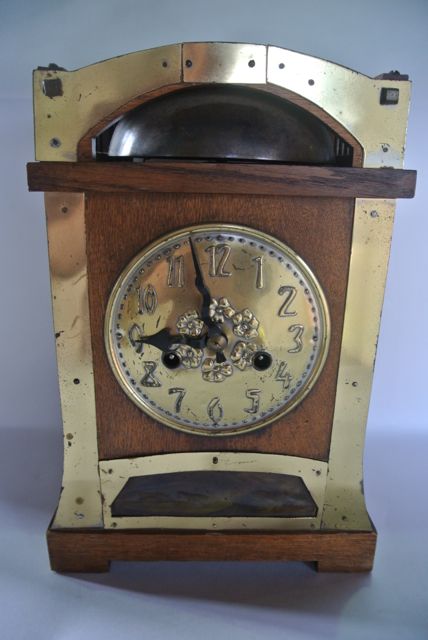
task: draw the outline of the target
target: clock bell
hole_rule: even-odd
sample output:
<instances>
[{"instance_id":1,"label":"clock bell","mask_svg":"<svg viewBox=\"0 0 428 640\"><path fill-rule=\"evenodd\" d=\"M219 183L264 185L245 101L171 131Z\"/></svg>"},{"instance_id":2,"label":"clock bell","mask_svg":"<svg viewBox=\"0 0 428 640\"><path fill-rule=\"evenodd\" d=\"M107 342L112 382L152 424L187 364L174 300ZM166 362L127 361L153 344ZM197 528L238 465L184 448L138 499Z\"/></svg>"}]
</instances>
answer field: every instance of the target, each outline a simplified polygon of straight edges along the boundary
<instances>
[{"instance_id":1,"label":"clock bell","mask_svg":"<svg viewBox=\"0 0 428 640\"><path fill-rule=\"evenodd\" d=\"M111 560L311 560L323 571L369 571L372 567L377 534L365 507L362 467L364 437L396 199L414 196L415 172L402 169L410 89L408 78L395 71L373 79L327 61L277 47L226 43L188 43L133 53L70 72L57 66L39 67L34 73L36 162L28 164L29 190L45 192L53 307L64 434L64 472L59 504L47 533L51 567L58 571L107 571Z\"/></svg>"}]
</instances>

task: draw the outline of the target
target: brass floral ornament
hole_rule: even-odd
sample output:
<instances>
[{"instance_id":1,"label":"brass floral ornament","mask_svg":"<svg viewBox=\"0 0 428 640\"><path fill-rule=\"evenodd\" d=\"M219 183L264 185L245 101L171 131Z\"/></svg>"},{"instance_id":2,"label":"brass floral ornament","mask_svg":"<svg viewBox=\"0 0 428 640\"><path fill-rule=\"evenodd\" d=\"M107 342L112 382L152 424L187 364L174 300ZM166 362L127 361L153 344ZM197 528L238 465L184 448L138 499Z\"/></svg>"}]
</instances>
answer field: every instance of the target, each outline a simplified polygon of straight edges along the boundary
<instances>
[{"instance_id":1,"label":"brass floral ornament","mask_svg":"<svg viewBox=\"0 0 428 640\"><path fill-rule=\"evenodd\" d=\"M185 368L196 368L200 366L202 360L203 354L203 350L186 345L180 345L173 351L180 357L181 363Z\"/></svg>"},{"instance_id":2,"label":"brass floral ornament","mask_svg":"<svg viewBox=\"0 0 428 640\"><path fill-rule=\"evenodd\" d=\"M233 364L241 370L245 370L247 367L252 366L254 356L257 350L257 345L254 343L247 343L242 341L238 341L235 345L231 353L231 360Z\"/></svg>"},{"instance_id":3,"label":"brass floral ornament","mask_svg":"<svg viewBox=\"0 0 428 640\"><path fill-rule=\"evenodd\" d=\"M233 330L236 335L243 338L250 339L257 337L258 333L259 322L252 312L247 308L239 312L235 313L232 318L233 324L234 325Z\"/></svg>"},{"instance_id":4,"label":"brass floral ornament","mask_svg":"<svg viewBox=\"0 0 428 640\"><path fill-rule=\"evenodd\" d=\"M200 335L204 326L204 322L200 319L199 314L196 310L190 310L185 313L178 318L177 323L177 328L180 334L196 337Z\"/></svg>"},{"instance_id":5,"label":"brass floral ornament","mask_svg":"<svg viewBox=\"0 0 428 640\"><path fill-rule=\"evenodd\" d=\"M230 353L229 359L219 363L215 358L207 357L202 361L203 355L203 349L180 344L173 349L180 358L181 363L184 368L198 368L202 362L202 379L209 382L222 382L233 373L234 366L242 371L253 365L254 356L258 349L257 344L249 341L258 336L259 321L248 307L238 313L226 297L212 298L209 308L209 316L218 325L230 322L233 333L241 338L233 347ZM180 316L176 322L177 328L180 334L196 338L202 335L204 324L196 310L189 310Z\"/></svg>"},{"instance_id":6,"label":"brass floral ornament","mask_svg":"<svg viewBox=\"0 0 428 640\"><path fill-rule=\"evenodd\" d=\"M215 322L219 323L223 323L226 319L230 319L235 313L234 309L229 302L227 298L223 297L217 299L213 298L209 308L209 315Z\"/></svg>"},{"instance_id":7,"label":"brass floral ornament","mask_svg":"<svg viewBox=\"0 0 428 640\"><path fill-rule=\"evenodd\" d=\"M221 382L227 377L231 376L233 372L233 367L229 362L219 363L216 362L215 358L208 357L203 361L202 366L202 376L204 380L211 382Z\"/></svg>"}]
</instances>

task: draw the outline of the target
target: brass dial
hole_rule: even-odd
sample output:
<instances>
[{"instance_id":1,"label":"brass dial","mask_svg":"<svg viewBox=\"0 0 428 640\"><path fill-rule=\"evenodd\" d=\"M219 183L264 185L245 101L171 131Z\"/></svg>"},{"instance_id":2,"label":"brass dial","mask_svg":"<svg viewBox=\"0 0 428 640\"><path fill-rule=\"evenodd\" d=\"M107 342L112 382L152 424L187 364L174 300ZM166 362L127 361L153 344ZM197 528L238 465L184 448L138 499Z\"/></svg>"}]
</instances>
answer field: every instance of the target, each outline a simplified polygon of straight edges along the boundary
<instances>
[{"instance_id":1,"label":"brass dial","mask_svg":"<svg viewBox=\"0 0 428 640\"><path fill-rule=\"evenodd\" d=\"M303 260L282 242L257 230L228 224L191 226L163 237L140 252L121 274L111 293L105 320L105 338L107 353L113 372L124 391L134 403L151 416L164 424L184 431L208 435L230 435L260 428L292 410L309 392L321 371L327 354L329 339L329 318L327 304L319 283Z\"/></svg>"}]
</instances>

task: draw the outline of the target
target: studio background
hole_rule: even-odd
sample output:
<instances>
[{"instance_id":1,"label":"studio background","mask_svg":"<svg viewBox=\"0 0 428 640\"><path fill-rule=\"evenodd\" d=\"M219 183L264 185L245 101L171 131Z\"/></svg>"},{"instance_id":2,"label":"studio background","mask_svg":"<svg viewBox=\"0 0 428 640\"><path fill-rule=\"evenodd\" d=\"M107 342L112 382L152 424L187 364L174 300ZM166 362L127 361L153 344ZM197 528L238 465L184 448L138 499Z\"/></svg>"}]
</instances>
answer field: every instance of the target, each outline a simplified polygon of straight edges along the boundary
<instances>
[{"instance_id":1,"label":"studio background","mask_svg":"<svg viewBox=\"0 0 428 640\"><path fill-rule=\"evenodd\" d=\"M424 638L428 636L426 531L425 454L428 441L426 364L428 352L426 275L428 268L426 201L427 125L428 3L424 0L299 1L163 0L68 0L0 0L0 128L1 132L0 187L1 358L0 363L0 507L2 515L0 558L0 618L5 638L39 638L43 639L131 637L158 638L275 638L377 638ZM56 505L61 481L62 453L61 419L51 312L43 194L27 193L25 163L34 160L31 69L54 62L69 70L129 52L176 42L209 40L268 43L325 58L371 76L397 68L414 82L404 168L418 169L417 198L398 202L368 426L365 487L369 511L380 534L373 576L316 575L304 564L161 563L157 565L116 563L108 576L64 577L49 572L44 533Z\"/></svg>"}]
</instances>

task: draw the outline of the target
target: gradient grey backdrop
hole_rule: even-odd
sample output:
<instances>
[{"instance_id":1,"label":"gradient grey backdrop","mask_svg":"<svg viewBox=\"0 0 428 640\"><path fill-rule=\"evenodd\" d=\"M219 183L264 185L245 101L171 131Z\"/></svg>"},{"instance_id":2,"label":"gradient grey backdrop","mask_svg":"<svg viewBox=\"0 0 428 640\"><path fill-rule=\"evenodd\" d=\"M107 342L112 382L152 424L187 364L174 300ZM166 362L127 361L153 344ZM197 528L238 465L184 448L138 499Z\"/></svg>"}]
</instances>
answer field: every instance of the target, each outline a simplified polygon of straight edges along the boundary
<instances>
[{"instance_id":1,"label":"gradient grey backdrop","mask_svg":"<svg viewBox=\"0 0 428 640\"><path fill-rule=\"evenodd\" d=\"M428 637L426 525L425 456L427 441L427 299L428 227L426 214L428 19L428 0L293 1L191 0L97 0L0 0L0 141L0 269L1 277L0 350L0 505L3 523L0 532L0 617L6 638L96 638L100 637L189 638L239 637L322 638L418 638ZM49 574L43 534L56 503L60 483L61 461L60 414L51 313L44 214L41 194L27 194L25 163L33 159L31 72L34 67L54 62L70 70L124 53L174 42L212 40L270 43L329 59L372 76L394 69L409 74L414 83L405 165L419 170L416 200L398 201L397 214L369 420L366 461L366 491L370 510L381 535L374 577L317 576L303 565L200 564L114 565L111 575L85 580Z\"/></svg>"}]
</instances>

